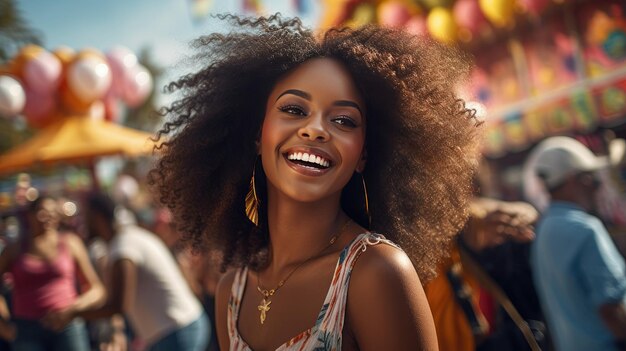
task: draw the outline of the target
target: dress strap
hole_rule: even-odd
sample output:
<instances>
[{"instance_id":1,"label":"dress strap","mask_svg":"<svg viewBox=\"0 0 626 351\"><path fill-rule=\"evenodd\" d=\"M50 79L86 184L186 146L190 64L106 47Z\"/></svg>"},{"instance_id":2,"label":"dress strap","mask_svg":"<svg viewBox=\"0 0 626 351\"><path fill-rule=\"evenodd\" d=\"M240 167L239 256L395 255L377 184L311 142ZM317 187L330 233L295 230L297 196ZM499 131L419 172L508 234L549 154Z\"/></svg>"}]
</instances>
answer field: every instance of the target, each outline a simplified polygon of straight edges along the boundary
<instances>
[{"instance_id":1,"label":"dress strap","mask_svg":"<svg viewBox=\"0 0 626 351\"><path fill-rule=\"evenodd\" d=\"M343 329L348 290L351 273L355 263L361 254L366 251L369 246L376 245L380 243L384 243L400 249L399 246L387 239L381 234L366 232L355 238L349 245L344 248L340 254L330 288L327 299L318 318L317 325L320 329L330 333L340 333L334 337L341 337L341 333Z\"/></svg>"},{"instance_id":2,"label":"dress strap","mask_svg":"<svg viewBox=\"0 0 626 351\"><path fill-rule=\"evenodd\" d=\"M231 290L231 295L229 299L227 317L228 330L231 340L237 336L237 322L238 320L242 297L246 284L248 268L244 267L237 270L233 282Z\"/></svg>"}]
</instances>

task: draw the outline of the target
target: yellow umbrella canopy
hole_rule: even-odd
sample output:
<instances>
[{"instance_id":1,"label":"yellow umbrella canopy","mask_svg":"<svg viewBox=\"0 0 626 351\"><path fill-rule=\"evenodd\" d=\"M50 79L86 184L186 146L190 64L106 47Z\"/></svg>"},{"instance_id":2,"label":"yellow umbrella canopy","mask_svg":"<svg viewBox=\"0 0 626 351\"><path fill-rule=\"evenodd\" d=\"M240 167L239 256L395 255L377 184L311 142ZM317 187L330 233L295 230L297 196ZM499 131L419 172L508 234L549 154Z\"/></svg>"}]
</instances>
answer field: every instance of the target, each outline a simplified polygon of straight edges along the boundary
<instances>
[{"instance_id":1,"label":"yellow umbrella canopy","mask_svg":"<svg viewBox=\"0 0 626 351\"><path fill-rule=\"evenodd\" d=\"M71 116L60 118L54 123L38 132L35 136L4 154L0 156L0 174L19 171L36 166L64 162L75 162L88 160L101 156L121 154L128 156L136 156L150 154L155 144L150 140L151 134L122 126L102 120L97 120L84 116Z\"/></svg>"}]
</instances>

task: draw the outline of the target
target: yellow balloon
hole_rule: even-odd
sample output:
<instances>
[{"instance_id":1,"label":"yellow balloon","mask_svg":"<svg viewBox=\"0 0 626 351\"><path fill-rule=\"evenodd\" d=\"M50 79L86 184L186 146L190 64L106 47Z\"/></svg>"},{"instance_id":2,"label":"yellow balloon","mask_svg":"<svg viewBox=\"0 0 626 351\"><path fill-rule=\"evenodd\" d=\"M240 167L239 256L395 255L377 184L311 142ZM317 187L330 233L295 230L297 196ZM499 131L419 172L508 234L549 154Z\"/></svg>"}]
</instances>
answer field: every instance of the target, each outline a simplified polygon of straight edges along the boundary
<instances>
[{"instance_id":1,"label":"yellow balloon","mask_svg":"<svg viewBox=\"0 0 626 351\"><path fill-rule=\"evenodd\" d=\"M454 42L457 38L457 32L458 28L455 22L452 14L449 9L441 7L436 7L429 12L427 19L427 28L431 35L436 39L446 43Z\"/></svg>"},{"instance_id":2,"label":"yellow balloon","mask_svg":"<svg viewBox=\"0 0 626 351\"><path fill-rule=\"evenodd\" d=\"M479 5L483 13L487 19L497 26L502 27L506 26L511 23L514 16L515 4L515 0L479 0Z\"/></svg>"}]
</instances>

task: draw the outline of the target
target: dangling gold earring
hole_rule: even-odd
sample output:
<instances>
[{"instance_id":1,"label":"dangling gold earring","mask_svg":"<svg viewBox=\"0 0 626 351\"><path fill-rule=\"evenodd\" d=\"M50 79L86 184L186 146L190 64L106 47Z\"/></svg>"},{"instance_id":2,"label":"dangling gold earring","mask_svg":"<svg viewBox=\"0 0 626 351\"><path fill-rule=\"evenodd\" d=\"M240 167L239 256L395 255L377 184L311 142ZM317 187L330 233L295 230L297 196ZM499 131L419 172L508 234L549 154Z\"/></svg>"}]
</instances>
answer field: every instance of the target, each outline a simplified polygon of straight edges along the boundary
<instances>
[{"instance_id":1,"label":"dangling gold earring","mask_svg":"<svg viewBox=\"0 0 626 351\"><path fill-rule=\"evenodd\" d=\"M253 172L249 187L249 190L246 196L245 201L245 207L246 214L249 220L255 224L257 227L259 222L258 218L258 214L259 210L258 210L260 203L257 196L255 182L255 175L258 156L254 164Z\"/></svg>"},{"instance_id":2,"label":"dangling gold earring","mask_svg":"<svg viewBox=\"0 0 626 351\"><path fill-rule=\"evenodd\" d=\"M364 192L365 202L365 209L368 220L369 228L371 228L371 216L369 211L369 207L368 194L366 184L364 178L363 173L357 172L361 175L363 188Z\"/></svg>"}]
</instances>

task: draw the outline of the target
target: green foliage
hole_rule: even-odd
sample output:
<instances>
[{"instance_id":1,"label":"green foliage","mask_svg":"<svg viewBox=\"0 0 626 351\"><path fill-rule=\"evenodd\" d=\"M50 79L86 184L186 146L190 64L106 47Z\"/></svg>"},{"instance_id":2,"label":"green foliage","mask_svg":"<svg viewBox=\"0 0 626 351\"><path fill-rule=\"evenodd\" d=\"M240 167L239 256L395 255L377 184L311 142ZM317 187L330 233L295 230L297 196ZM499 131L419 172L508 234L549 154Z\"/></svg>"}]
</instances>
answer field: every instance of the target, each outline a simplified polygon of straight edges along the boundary
<instances>
[{"instance_id":1,"label":"green foliage","mask_svg":"<svg viewBox=\"0 0 626 351\"><path fill-rule=\"evenodd\" d=\"M33 44L42 45L41 33L30 27L16 4L15 0L0 0L0 63L5 62L15 55L20 48L27 44Z\"/></svg>"}]
</instances>

